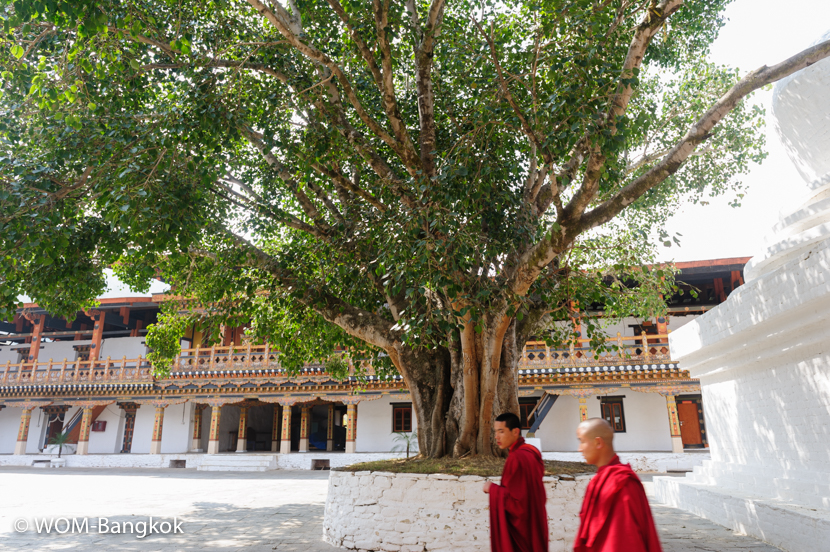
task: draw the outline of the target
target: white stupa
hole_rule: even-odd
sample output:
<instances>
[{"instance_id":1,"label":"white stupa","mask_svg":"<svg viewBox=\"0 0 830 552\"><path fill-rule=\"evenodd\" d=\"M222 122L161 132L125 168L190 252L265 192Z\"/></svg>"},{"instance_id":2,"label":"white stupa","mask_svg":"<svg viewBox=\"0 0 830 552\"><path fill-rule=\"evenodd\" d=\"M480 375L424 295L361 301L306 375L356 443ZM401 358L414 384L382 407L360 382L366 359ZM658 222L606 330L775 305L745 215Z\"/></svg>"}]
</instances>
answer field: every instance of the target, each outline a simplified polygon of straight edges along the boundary
<instances>
[{"instance_id":1,"label":"white stupa","mask_svg":"<svg viewBox=\"0 0 830 552\"><path fill-rule=\"evenodd\" d=\"M746 283L733 292L726 302L673 333L670 338L671 354L700 381L712 459L685 478L655 478L655 490L658 500L751 535L790 552L830 550L830 60L824 60L779 82L774 90L773 111L778 132L791 158L810 188L807 200L795 211L782 213L764 250L750 261L745 270ZM830 39L830 31L819 40Z\"/></svg>"}]
</instances>

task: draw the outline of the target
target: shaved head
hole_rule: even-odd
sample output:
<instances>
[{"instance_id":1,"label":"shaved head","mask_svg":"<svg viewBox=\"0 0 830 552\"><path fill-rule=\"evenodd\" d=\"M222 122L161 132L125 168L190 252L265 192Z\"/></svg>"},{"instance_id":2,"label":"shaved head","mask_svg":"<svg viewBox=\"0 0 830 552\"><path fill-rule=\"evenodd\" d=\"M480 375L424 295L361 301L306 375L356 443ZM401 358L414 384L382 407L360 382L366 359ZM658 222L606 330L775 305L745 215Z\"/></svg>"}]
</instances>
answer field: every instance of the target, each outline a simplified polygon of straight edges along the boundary
<instances>
[{"instance_id":1,"label":"shaved head","mask_svg":"<svg viewBox=\"0 0 830 552\"><path fill-rule=\"evenodd\" d=\"M605 419L599 418L591 418L580 423L577 428L577 437L580 443L579 450L583 455L587 463L601 467L606 465L611 462L616 455L613 448L613 443L614 431L611 425Z\"/></svg>"},{"instance_id":2,"label":"shaved head","mask_svg":"<svg viewBox=\"0 0 830 552\"><path fill-rule=\"evenodd\" d=\"M605 419L599 418L590 418L580 423L577 430L581 431L588 439L599 437L609 445L613 443L614 431L611 425Z\"/></svg>"}]
</instances>

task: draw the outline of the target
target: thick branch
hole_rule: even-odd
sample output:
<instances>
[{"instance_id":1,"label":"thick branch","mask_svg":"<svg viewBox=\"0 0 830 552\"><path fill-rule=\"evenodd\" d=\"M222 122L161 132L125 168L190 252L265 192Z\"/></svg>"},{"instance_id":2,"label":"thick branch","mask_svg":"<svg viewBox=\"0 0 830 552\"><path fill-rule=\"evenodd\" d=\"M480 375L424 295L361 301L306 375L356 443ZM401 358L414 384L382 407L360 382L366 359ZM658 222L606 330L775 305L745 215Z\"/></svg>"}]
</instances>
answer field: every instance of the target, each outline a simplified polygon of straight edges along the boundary
<instances>
[{"instance_id":1,"label":"thick branch","mask_svg":"<svg viewBox=\"0 0 830 552\"><path fill-rule=\"evenodd\" d=\"M382 140L405 162L408 157L401 144L385 130L371 116L365 109L359 100L347 77L339 65L332 60L324 53L316 48L301 41L298 35L278 16L259 0L247 0L250 5L273 25L288 41L295 49L311 61L327 68L333 73L348 99L360 118L375 135ZM418 170L409 166L410 170Z\"/></svg>"},{"instance_id":2,"label":"thick branch","mask_svg":"<svg viewBox=\"0 0 830 552\"><path fill-rule=\"evenodd\" d=\"M386 30L389 24L388 18L389 10L389 0L373 0L373 9L376 25L377 38L379 51L381 55L382 73L382 79L380 86L385 111L391 127L397 139L402 145L402 149L407 158L403 160L406 166L414 166L420 168L421 162L408 133L406 126L399 111L395 89L391 47Z\"/></svg>"},{"instance_id":3,"label":"thick branch","mask_svg":"<svg viewBox=\"0 0 830 552\"><path fill-rule=\"evenodd\" d=\"M326 176L332 180L335 184L357 195L382 212L386 211L387 207L369 193L355 184L338 171L330 169L319 163L312 163L312 168L321 174Z\"/></svg>"},{"instance_id":4,"label":"thick branch","mask_svg":"<svg viewBox=\"0 0 830 552\"><path fill-rule=\"evenodd\" d=\"M285 166L270 152L259 134L248 129L242 129L241 132L252 145L259 150L268 164L276 170L279 176L296 199L305 213L323 232L327 233L330 231L330 227L325 221L315 205L307 195L300 188L299 184Z\"/></svg>"},{"instance_id":5,"label":"thick branch","mask_svg":"<svg viewBox=\"0 0 830 552\"><path fill-rule=\"evenodd\" d=\"M498 58L498 53L492 37L488 35L477 21L474 18L473 21L482 36L487 42L489 46L493 63L497 73L501 92L519 120L523 131L534 148L540 151L542 156L546 163L552 162L551 156L545 152L542 146L542 140L536 134L524 113L521 109L510 91L509 87L505 78L504 73Z\"/></svg>"},{"instance_id":6,"label":"thick branch","mask_svg":"<svg viewBox=\"0 0 830 552\"><path fill-rule=\"evenodd\" d=\"M615 94L611 98L609 111L602 127L609 125L613 134L616 132L616 119L624 115L634 90L631 81L641 67L648 45L666 21L682 4L684 0L664 0L658 4L652 3L635 32L621 70L620 83ZM607 158L602 148L597 143L590 146L590 153L581 185L565 208L562 217L563 221L576 219L582 215L587 207L595 198L598 192L600 178Z\"/></svg>"},{"instance_id":7,"label":"thick branch","mask_svg":"<svg viewBox=\"0 0 830 552\"><path fill-rule=\"evenodd\" d=\"M436 145L436 130L434 114L435 99L433 89L432 74L435 39L438 34L443 15L444 0L434 0L431 4L423 34L419 37L420 42L415 44L414 53L416 68L416 83L419 111L419 124L420 128L419 141L421 162L424 174L428 179L436 175L435 155ZM421 30L414 2L412 6L407 4L416 32Z\"/></svg>"},{"instance_id":8,"label":"thick branch","mask_svg":"<svg viewBox=\"0 0 830 552\"><path fill-rule=\"evenodd\" d=\"M725 95L698 120L676 146L656 165L644 174L627 185L613 196L591 211L583 215L580 225L583 231L600 225L610 220L645 193L679 170L689 156L693 154L697 146L708 138L713 128L744 98L752 92L766 85L779 80L830 56L830 40L807 49L779 64L772 67L762 67L750 73L733 86Z\"/></svg>"},{"instance_id":9,"label":"thick branch","mask_svg":"<svg viewBox=\"0 0 830 552\"><path fill-rule=\"evenodd\" d=\"M239 193L230 186L225 185L222 181L216 183L225 191L235 197L255 210L267 215L273 219L290 227L310 234L327 242L329 237L319 229L304 222L292 214L270 206L265 203L261 197L243 183L237 179L232 177L227 177L224 179L237 185L245 190L248 196Z\"/></svg>"},{"instance_id":10,"label":"thick branch","mask_svg":"<svg viewBox=\"0 0 830 552\"><path fill-rule=\"evenodd\" d=\"M280 266L277 260L243 238L225 229L225 232L234 243L248 253L248 266L263 270L273 276L280 286L292 295L298 302L315 311L326 320L338 326L351 335L375 346L385 349L393 348L398 342L398 335L392 328L393 322L371 312L355 307L326 291L301 280L289 270Z\"/></svg>"}]
</instances>

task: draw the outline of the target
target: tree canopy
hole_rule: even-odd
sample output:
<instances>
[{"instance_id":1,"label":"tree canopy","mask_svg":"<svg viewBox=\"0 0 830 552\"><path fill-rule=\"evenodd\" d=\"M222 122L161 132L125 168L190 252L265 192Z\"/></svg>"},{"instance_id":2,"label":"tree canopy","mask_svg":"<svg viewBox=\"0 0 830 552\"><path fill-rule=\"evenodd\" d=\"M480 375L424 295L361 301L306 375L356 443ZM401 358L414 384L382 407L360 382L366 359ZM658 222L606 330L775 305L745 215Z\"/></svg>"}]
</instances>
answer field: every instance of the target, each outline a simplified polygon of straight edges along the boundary
<instances>
[{"instance_id":1,"label":"tree canopy","mask_svg":"<svg viewBox=\"0 0 830 552\"><path fill-rule=\"evenodd\" d=\"M680 203L728 193L739 203L744 189L737 177L763 158L762 110L743 101L749 93L828 55L827 42L745 76L707 61L708 49L724 22L721 12L728 0L530 0L469 2L365 0L143 0L139 1L27 0L6 3L2 9L0 128L0 318L10 316L22 292L53 313L71 315L104 289L103 269L112 266L123 280L140 289L158 274L174 284L177 293L208 307L198 313L207 325L250 323L257 336L279 345L286 368L328 356L341 345L380 368L399 370L412 391L421 428L421 450L430 455L488 449L492 408L511 405L509 380L516 367L510 351L592 306L602 305L608 316L658 314L674 279L670 268L650 267L657 245L672 244L662 225ZM181 324L172 313L149 337L163 358L177 343Z\"/></svg>"}]
</instances>

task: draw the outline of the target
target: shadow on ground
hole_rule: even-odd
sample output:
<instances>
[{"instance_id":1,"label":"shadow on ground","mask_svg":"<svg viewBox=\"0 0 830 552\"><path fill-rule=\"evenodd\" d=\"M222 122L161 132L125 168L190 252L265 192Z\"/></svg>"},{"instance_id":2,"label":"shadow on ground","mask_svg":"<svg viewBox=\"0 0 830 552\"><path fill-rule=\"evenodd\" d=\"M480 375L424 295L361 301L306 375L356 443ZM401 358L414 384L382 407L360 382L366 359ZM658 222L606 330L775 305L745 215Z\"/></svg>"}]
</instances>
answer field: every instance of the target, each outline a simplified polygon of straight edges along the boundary
<instances>
[{"instance_id":1,"label":"shadow on ground","mask_svg":"<svg viewBox=\"0 0 830 552\"><path fill-rule=\"evenodd\" d=\"M322 541L323 503L288 504L271 508L248 508L232 507L222 502L196 502L194 511L178 518L183 534L150 534L141 539L141 522L147 522L148 518L141 516L114 516L107 519L110 530L115 525L124 527L125 522L133 524L134 533L128 534L98 533L97 518L88 518L89 532L80 534L70 531L63 534L56 533L53 527L51 534L39 534L32 528L23 533L0 533L0 550L74 550L169 551L226 550L305 552L332 552L336 549ZM152 518L160 522L173 522L172 518ZM169 526L158 526L169 531ZM61 531L66 527L61 521Z\"/></svg>"}]
</instances>

